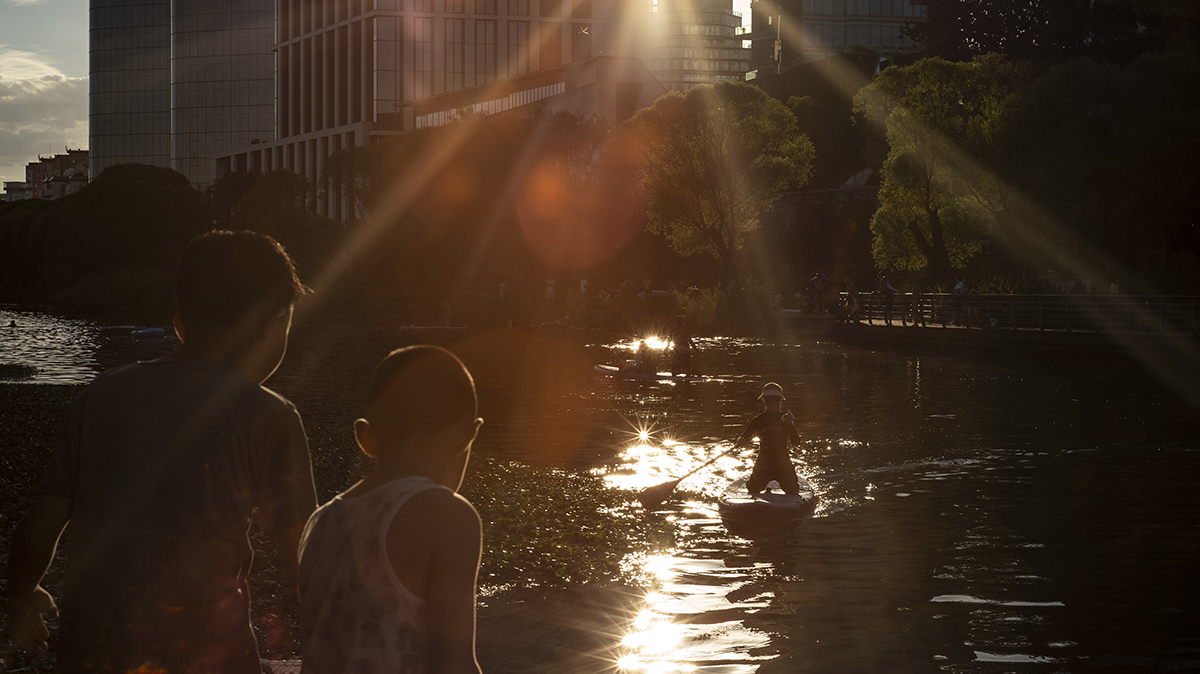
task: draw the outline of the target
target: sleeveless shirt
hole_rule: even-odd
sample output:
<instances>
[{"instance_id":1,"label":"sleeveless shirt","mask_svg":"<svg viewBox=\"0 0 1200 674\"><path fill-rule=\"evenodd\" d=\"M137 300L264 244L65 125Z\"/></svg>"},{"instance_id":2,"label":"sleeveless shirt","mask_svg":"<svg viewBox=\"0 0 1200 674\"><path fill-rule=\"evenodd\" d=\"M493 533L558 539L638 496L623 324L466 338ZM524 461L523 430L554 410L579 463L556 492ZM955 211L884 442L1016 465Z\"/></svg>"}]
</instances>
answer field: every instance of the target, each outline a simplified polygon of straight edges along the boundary
<instances>
[{"instance_id":1,"label":"sleeveless shirt","mask_svg":"<svg viewBox=\"0 0 1200 674\"><path fill-rule=\"evenodd\" d=\"M425 477L407 477L384 484L361 496L349 497L339 495L316 511L309 520L301 539L299 590L301 610L302 674L390 672L400 674L424 674L427 670L425 602L399 581L386 552L386 534L397 512L415 493L444 487Z\"/></svg>"}]
</instances>

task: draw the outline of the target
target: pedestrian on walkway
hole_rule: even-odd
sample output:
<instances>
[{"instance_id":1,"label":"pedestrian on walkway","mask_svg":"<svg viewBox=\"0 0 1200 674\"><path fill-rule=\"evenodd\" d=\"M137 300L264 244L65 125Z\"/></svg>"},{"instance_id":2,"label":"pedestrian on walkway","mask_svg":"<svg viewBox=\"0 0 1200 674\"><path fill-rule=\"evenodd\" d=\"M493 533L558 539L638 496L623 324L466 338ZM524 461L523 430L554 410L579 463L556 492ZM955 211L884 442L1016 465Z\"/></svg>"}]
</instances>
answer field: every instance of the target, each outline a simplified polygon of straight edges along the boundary
<instances>
[{"instance_id":1,"label":"pedestrian on walkway","mask_svg":"<svg viewBox=\"0 0 1200 674\"><path fill-rule=\"evenodd\" d=\"M886 325L892 326L892 316L894 305L894 296L898 291L889 282L886 276L881 273L879 277L880 281L879 286L879 291L882 296L884 308L884 316Z\"/></svg>"}]
</instances>

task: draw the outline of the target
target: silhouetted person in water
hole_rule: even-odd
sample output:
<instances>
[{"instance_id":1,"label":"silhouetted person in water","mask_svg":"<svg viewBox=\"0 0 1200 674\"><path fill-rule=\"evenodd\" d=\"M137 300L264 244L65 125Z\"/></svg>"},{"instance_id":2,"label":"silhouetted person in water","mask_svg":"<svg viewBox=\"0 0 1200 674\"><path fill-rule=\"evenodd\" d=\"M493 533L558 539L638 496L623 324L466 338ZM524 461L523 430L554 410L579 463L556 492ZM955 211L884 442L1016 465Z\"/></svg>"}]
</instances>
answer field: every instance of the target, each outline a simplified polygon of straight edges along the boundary
<instances>
[{"instance_id":1,"label":"silhouetted person in water","mask_svg":"<svg viewBox=\"0 0 1200 674\"><path fill-rule=\"evenodd\" d=\"M791 412L781 413L781 403L785 400L780 384L766 383L759 397L765 409L749 423L735 444L737 446L746 444L756 436L759 440L759 453L747 485L748 492L754 494L762 492L771 481L776 481L786 494L799 494L799 483L791 461L788 443L799 445L800 439L794 425L794 417Z\"/></svg>"}]
</instances>

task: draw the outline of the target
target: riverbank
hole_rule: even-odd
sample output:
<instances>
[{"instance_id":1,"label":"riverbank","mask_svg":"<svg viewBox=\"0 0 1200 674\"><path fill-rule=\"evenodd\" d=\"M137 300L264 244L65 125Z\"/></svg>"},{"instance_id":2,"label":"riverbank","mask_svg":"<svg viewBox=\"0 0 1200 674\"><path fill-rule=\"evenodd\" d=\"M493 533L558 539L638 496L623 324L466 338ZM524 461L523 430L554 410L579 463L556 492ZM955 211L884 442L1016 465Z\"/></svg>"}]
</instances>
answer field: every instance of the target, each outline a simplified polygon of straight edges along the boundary
<instances>
[{"instance_id":1,"label":"riverbank","mask_svg":"<svg viewBox=\"0 0 1200 674\"><path fill-rule=\"evenodd\" d=\"M637 571L619 564L627 554L645 550L653 526L636 512L631 493L608 488L596 477L557 470L537 469L487 456L473 457L463 492L476 505L484 522L484 560L480 575L479 654L488 672L589 672L599 656L617 651L622 634L617 623L630 620L642 595L636 588ZM6 562L13 529L31 503L34 490L49 459L64 412L82 386L70 385L0 383L0 546ZM298 637L295 603L283 590L275 554L255 527L252 537L256 552L251 588L255 625L264 658L285 659L296 657ZM319 496L323 502L359 477L366 468L348 430L317 424L307 426ZM52 653L36 658L0 651L0 667L40 673L54 669ZM66 561L61 547L43 583L56 596ZM51 620L52 642L57 626Z\"/></svg>"}]
</instances>

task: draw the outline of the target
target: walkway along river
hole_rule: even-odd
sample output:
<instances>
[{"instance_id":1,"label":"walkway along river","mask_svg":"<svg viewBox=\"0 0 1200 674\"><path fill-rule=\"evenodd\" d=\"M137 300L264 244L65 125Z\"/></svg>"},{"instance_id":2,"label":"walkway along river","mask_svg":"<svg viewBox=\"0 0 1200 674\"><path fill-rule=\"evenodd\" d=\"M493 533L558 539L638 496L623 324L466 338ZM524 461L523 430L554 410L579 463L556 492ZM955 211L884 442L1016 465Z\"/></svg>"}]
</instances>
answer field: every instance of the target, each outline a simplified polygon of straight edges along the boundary
<instances>
[{"instance_id":1,"label":"walkway along river","mask_svg":"<svg viewBox=\"0 0 1200 674\"><path fill-rule=\"evenodd\" d=\"M357 415L363 380L379 353L403 343L434 340L466 354L478 376L484 425L476 448L481 454L600 475L614 488L634 490L677 476L723 450L759 408L755 398L765 380L781 383L804 442L796 465L820 490L822 507L790 540L765 544L729 537L716 516L714 497L732 479L750 469L752 452L731 456L685 482L681 497L647 516L663 535L650 549L621 560L646 580L629 601L605 604L604 591L581 588L549 595L541 620L565 616L603 629L588 643L536 643L539 617L504 604L512 591L487 587L480 622L481 657L488 672L592 671L669 672L1136 672L1200 670L1200 520L1194 476L1200 475L1200 438L1195 409L1135 362L1046 357L1030 352L879 350L814 335L773 339L700 338L693 364L715 381L685 385L625 384L594 375L592 364L628 362L630 342L594 333L383 331L357 326L299 325L287 360L271 384L298 405L313 438L313 455L342 450L329 441ZM0 311L42 341L15 349L13 332L0 337L0 363L53 364L14 387L85 381L122 355L137 357L125 327L67 321L51 314ZM574 648L580 656L565 666L561 650Z\"/></svg>"}]
</instances>

